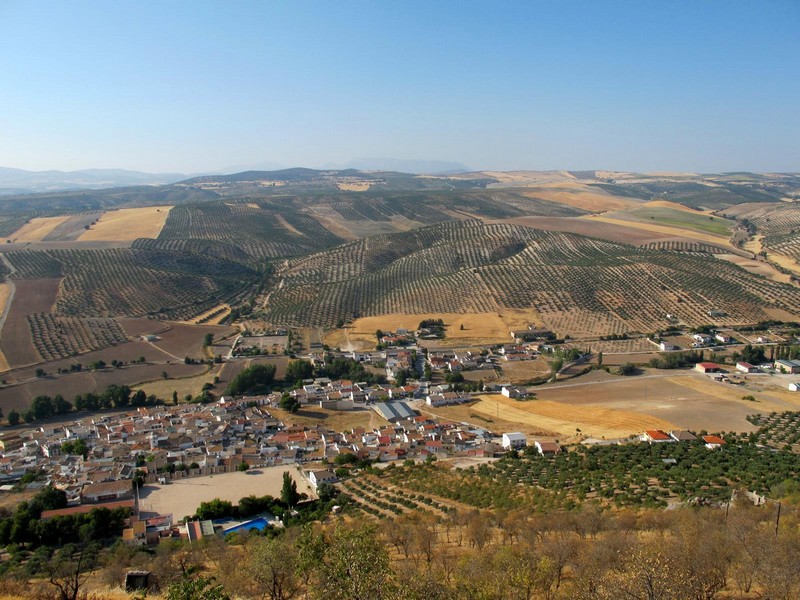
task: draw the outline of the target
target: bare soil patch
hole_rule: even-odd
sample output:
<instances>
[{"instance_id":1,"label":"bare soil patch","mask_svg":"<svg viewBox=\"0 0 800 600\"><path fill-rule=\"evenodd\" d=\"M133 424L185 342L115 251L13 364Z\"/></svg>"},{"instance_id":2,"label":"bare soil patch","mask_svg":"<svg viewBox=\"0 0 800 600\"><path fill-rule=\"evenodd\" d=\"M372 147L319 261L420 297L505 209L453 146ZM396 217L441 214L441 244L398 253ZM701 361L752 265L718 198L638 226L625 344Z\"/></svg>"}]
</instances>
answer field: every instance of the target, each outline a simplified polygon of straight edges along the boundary
<instances>
[{"instance_id":1,"label":"bare soil patch","mask_svg":"<svg viewBox=\"0 0 800 600\"><path fill-rule=\"evenodd\" d=\"M111 240L127 240L132 241L138 238L157 238L165 223L172 206L152 206L148 207L123 209L105 212L96 223L78 237L78 241Z\"/></svg>"},{"instance_id":2,"label":"bare soil patch","mask_svg":"<svg viewBox=\"0 0 800 600\"><path fill-rule=\"evenodd\" d=\"M507 419L504 414L496 410L494 413L488 412L481 412L474 409L477 402L456 406L447 406L431 408L421 404L417 407L422 414L431 415L444 421L462 422L486 429L499 435L505 432L520 431L531 437L545 439L552 439L563 437L556 431L548 429L540 424Z\"/></svg>"},{"instance_id":3,"label":"bare soil patch","mask_svg":"<svg viewBox=\"0 0 800 600\"><path fill-rule=\"evenodd\" d=\"M159 339L151 344L180 361L187 356L194 358L200 358L204 357L203 344L206 334L210 333L218 340L236 333L235 329L227 326L207 325L195 325L176 322L169 322L169 329L156 334Z\"/></svg>"},{"instance_id":4,"label":"bare soil patch","mask_svg":"<svg viewBox=\"0 0 800 600\"><path fill-rule=\"evenodd\" d=\"M3 353L10 367L17 367L36 363L42 361L32 343L30 328L26 318L30 314L51 312L56 299L61 279L15 280L16 291L0 336L0 349Z\"/></svg>"},{"instance_id":5,"label":"bare soil patch","mask_svg":"<svg viewBox=\"0 0 800 600\"><path fill-rule=\"evenodd\" d=\"M169 324L157 320L137 318L121 318L117 320L129 336L134 337L149 334L156 334L161 331L165 331L169 328Z\"/></svg>"}]
</instances>

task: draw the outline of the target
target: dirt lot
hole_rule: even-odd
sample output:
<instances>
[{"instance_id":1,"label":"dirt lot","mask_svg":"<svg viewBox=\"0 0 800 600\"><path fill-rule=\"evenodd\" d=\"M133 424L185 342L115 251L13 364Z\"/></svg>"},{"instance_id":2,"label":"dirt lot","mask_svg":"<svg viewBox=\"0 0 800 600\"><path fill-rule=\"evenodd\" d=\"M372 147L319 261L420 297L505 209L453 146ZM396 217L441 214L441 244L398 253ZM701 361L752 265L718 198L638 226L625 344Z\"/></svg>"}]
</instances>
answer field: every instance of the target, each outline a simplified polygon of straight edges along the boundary
<instances>
[{"instance_id":1,"label":"dirt lot","mask_svg":"<svg viewBox=\"0 0 800 600\"><path fill-rule=\"evenodd\" d=\"M36 363L41 360L32 343L30 327L27 322L26 316L35 313L47 313L51 311L56 299L61 279L20 280L15 280L16 292L0 337L0 347L10 367L17 367Z\"/></svg>"},{"instance_id":2,"label":"dirt lot","mask_svg":"<svg viewBox=\"0 0 800 600\"><path fill-rule=\"evenodd\" d=\"M140 495L140 507L142 511L164 514L172 514L176 521L187 515L191 516L202 502L217 498L237 503L243 497L250 495L280 497L283 473L288 471L297 483L298 492L307 494L312 497L316 497L306 478L301 475L296 465L252 469L243 473L238 472L221 474L203 477L188 478L165 485L147 485L142 488Z\"/></svg>"},{"instance_id":3,"label":"dirt lot","mask_svg":"<svg viewBox=\"0 0 800 600\"><path fill-rule=\"evenodd\" d=\"M557 432L563 436L575 435L579 429L582 434L595 437L617 438L640 432L646 429L657 428L667 429L674 428L674 423L640 412L618 408L612 408L605 404L583 404L578 406L567 403L550 400L537 393L536 399L523 401L509 399L499 394L484 396L472 407L474 411L490 417L498 416L511 422L527 424L531 426Z\"/></svg>"},{"instance_id":4,"label":"dirt lot","mask_svg":"<svg viewBox=\"0 0 800 600\"><path fill-rule=\"evenodd\" d=\"M544 426L528 420L524 421L505 419L505 413L496 410L492 414L475 410L475 406L478 402L468 404L457 406L449 406L429 408L422 403L415 403L414 407L424 414L431 415L444 421L465 422L488 430L499 435L504 432L519 431L535 439L564 439L564 437L556 431L548 429Z\"/></svg>"},{"instance_id":5,"label":"dirt lot","mask_svg":"<svg viewBox=\"0 0 800 600\"><path fill-rule=\"evenodd\" d=\"M343 431L358 427L375 428L388 423L374 411L370 409L346 411L336 411L324 409L317 407L310 406L302 408L298 413L291 414L276 407L270 407L269 412L275 417L283 421L285 425L295 424L313 427L317 425L321 425L335 431Z\"/></svg>"},{"instance_id":6,"label":"dirt lot","mask_svg":"<svg viewBox=\"0 0 800 600\"><path fill-rule=\"evenodd\" d=\"M119 318L118 321L128 335L132 337L135 337L147 334L156 334L160 332L165 331L169 328L168 324L158 320L139 318Z\"/></svg>"},{"instance_id":7,"label":"dirt lot","mask_svg":"<svg viewBox=\"0 0 800 600\"><path fill-rule=\"evenodd\" d=\"M123 209L105 212L94 225L79 236L78 241L113 240L125 240L132 241L138 238L157 238L168 216L171 206L152 206L150 207Z\"/></svg>"},{"instance_id":8,"label":"dirt lot","mask_svg":"<svg viewBox=\"0 0 800 600\"><path fill-rule=\"evenodd\" d=\"M0 238L1 242L5 243L6 239L9 239L16 242L21 242L42 241L55 228L69 218L68 216L60 216L56 217L48 217L34 218L17 230L8 238Z\"/></svg>"}]
</instances>

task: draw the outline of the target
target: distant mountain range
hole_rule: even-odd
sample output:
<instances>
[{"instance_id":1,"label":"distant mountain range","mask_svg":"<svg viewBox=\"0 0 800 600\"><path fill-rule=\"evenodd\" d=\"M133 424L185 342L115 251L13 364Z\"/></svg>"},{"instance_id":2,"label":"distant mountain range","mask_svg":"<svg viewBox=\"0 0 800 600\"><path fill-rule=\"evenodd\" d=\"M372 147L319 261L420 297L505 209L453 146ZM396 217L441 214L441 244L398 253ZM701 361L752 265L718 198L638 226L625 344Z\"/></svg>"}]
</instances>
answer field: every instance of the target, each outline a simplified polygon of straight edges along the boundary
<instances>
[{"instance_id":1,"label":"distant mountain range","mask_svg":"<svg viewBox=\"0 0 800 600\"><path fill-rule=\"evenodd\" d=\"M12 195L82 189L98 189L130 186L153 185L164 185L179 182L193 177L213 175L226 175L250 171L270 171L287 170L286 166L279 163L264 161L259 163L231 166L211 172L201 173L150 173L121 169L90 169L71 171L50 170L46 171L30 171L16 168L0 167L0 195ZM380 171L389 171L413 174L449 174L466 172L470 170L461 163L446 161L409 160L386 158L356 158L344 164L324 164L321 169Z\"/></svg>"},{"instance_id":2,"label":"distant mountain range","mask_svg":"<svg viewBox=\"0 0 800 600\"><path fill-rule=\"evenodd\" d=\"M159 173L155 174L121 169L91 169L72 171L60 171L56 170L42 171L30 171L12 168L0 167L0 194L12 194L53 191L75 189L93 189L137 185L162 185L172 183L186 179L189 175L177 173Z\"/></svg>"}]
</instances>

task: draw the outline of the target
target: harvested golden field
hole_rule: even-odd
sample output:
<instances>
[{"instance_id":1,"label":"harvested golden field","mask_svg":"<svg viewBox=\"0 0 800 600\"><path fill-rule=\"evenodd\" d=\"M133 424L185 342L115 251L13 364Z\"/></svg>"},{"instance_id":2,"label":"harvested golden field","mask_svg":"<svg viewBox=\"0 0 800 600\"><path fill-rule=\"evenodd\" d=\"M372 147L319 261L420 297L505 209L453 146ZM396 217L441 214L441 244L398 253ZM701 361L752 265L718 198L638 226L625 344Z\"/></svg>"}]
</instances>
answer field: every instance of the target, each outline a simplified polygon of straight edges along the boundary
<instances>
[{"instance_id":1,"label":"harvested golden field","mask_svg":"<svg viewBox=\"0 0 800 600\"><path fill-rule=\"evenodd\" d=\"M641 201L634 199L610 195L597 188L593 188L577 182L561 182L551 184L545 187L527 190L522 194L529 197L541 199L568 205L592 212L601 212L621 210L638 207L642 205Z\"/></svg>"},{"instance_id":2,"label":"harvested golden field","mask_svg":"<svg viewBox=\"0 0 800 600\"><path fill-rule=\"evenodd\" d=\"M97 222L79 236L77 241L116 240L125 240L132 241L139 238L157 238L165 223L172 206L152 206L148 207L115 210L103 213Z\"/></svg>"},{"instance_id":3,"label":"harvested golden field","mask_svg":"<svg viewBox=\"0 0 800 600\"><path fill-rule=\"evenodd\" d=\"M575 435L578 428L583 435L595 437L617 438L639 433L646 429L671 429L676 427L672 422L640 412L585 404L577 406L562 402L540 399L538 392L536 399L525 401L513 400L499 394L483 396L479 396L480 400L472 406L474 411L492 418L493 415L511 422L532 426L556 432L563 436Z\"/></svg>"},{"instance_id":4,"label":"harvested golden field","mask_svg":"<svg viewBox=\"0 0 800 600\"><path fill-rule=\"evenodd\" d=\"M368 191L371 187L373 183L367 182L353 182L349 183L337 183L338 188L343 191L352 191L359 192Z\"/></svg>"},{"instance_id":5,"label":"harvested golden field","mask_svg":"<svg viewBox=\"0 0 800 600\"><path fill-rule=\"evenodd\" d=\"M42 217L34 218L20 228L7 238L0 238L3 243L7 239L17 242L32 242L41 241L58 226L71 217L68 216L59 216L55 217Z\"/></svg>"},{"instance_id":6,"label":"harvested golden field","mask_svg":"<svg viewBox=\"0 0 800 600\"><path fill-rule=\"evenodd\" d=\"M694 214L709 214L708 211L699 211L681 204L664 200L653 200L640 205L644 208L652 208L656 207L667 208L686 212Z\"/></svg>"},{"instance_id":7,"label":"harvested golden field","mask_svg":"<svg viewBox=\"0 0 800 600\"><path fill-rule=\"evenodd\" d=\"M62 217L55 217L33 218L27 222L6 238L0 238L4 242L8 241L15 242L24 242L41 241L54 228L68 218L64 216Z\"/></svg>"}]
</instances>

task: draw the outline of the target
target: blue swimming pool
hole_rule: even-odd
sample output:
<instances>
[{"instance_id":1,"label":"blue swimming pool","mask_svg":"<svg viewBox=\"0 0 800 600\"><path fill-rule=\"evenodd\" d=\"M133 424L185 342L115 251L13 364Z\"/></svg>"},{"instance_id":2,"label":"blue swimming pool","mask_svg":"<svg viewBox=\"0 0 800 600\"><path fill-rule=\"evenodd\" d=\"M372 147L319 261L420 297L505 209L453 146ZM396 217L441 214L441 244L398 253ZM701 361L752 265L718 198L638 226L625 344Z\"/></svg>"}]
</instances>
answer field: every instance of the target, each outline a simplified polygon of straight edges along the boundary
<instances>
[{"instance_id":1,"label":"blue swimming pool","mask_svg":"<svg viewBox=\"0 0 800 600\"><path fill-rule=\"evenodd\" d=\"M254 519L224 530L224 534L227 534L242 531L255 529L260 531L269 526L269 522L263 516L258 518Z\"/></svg>"}]
</instances>

